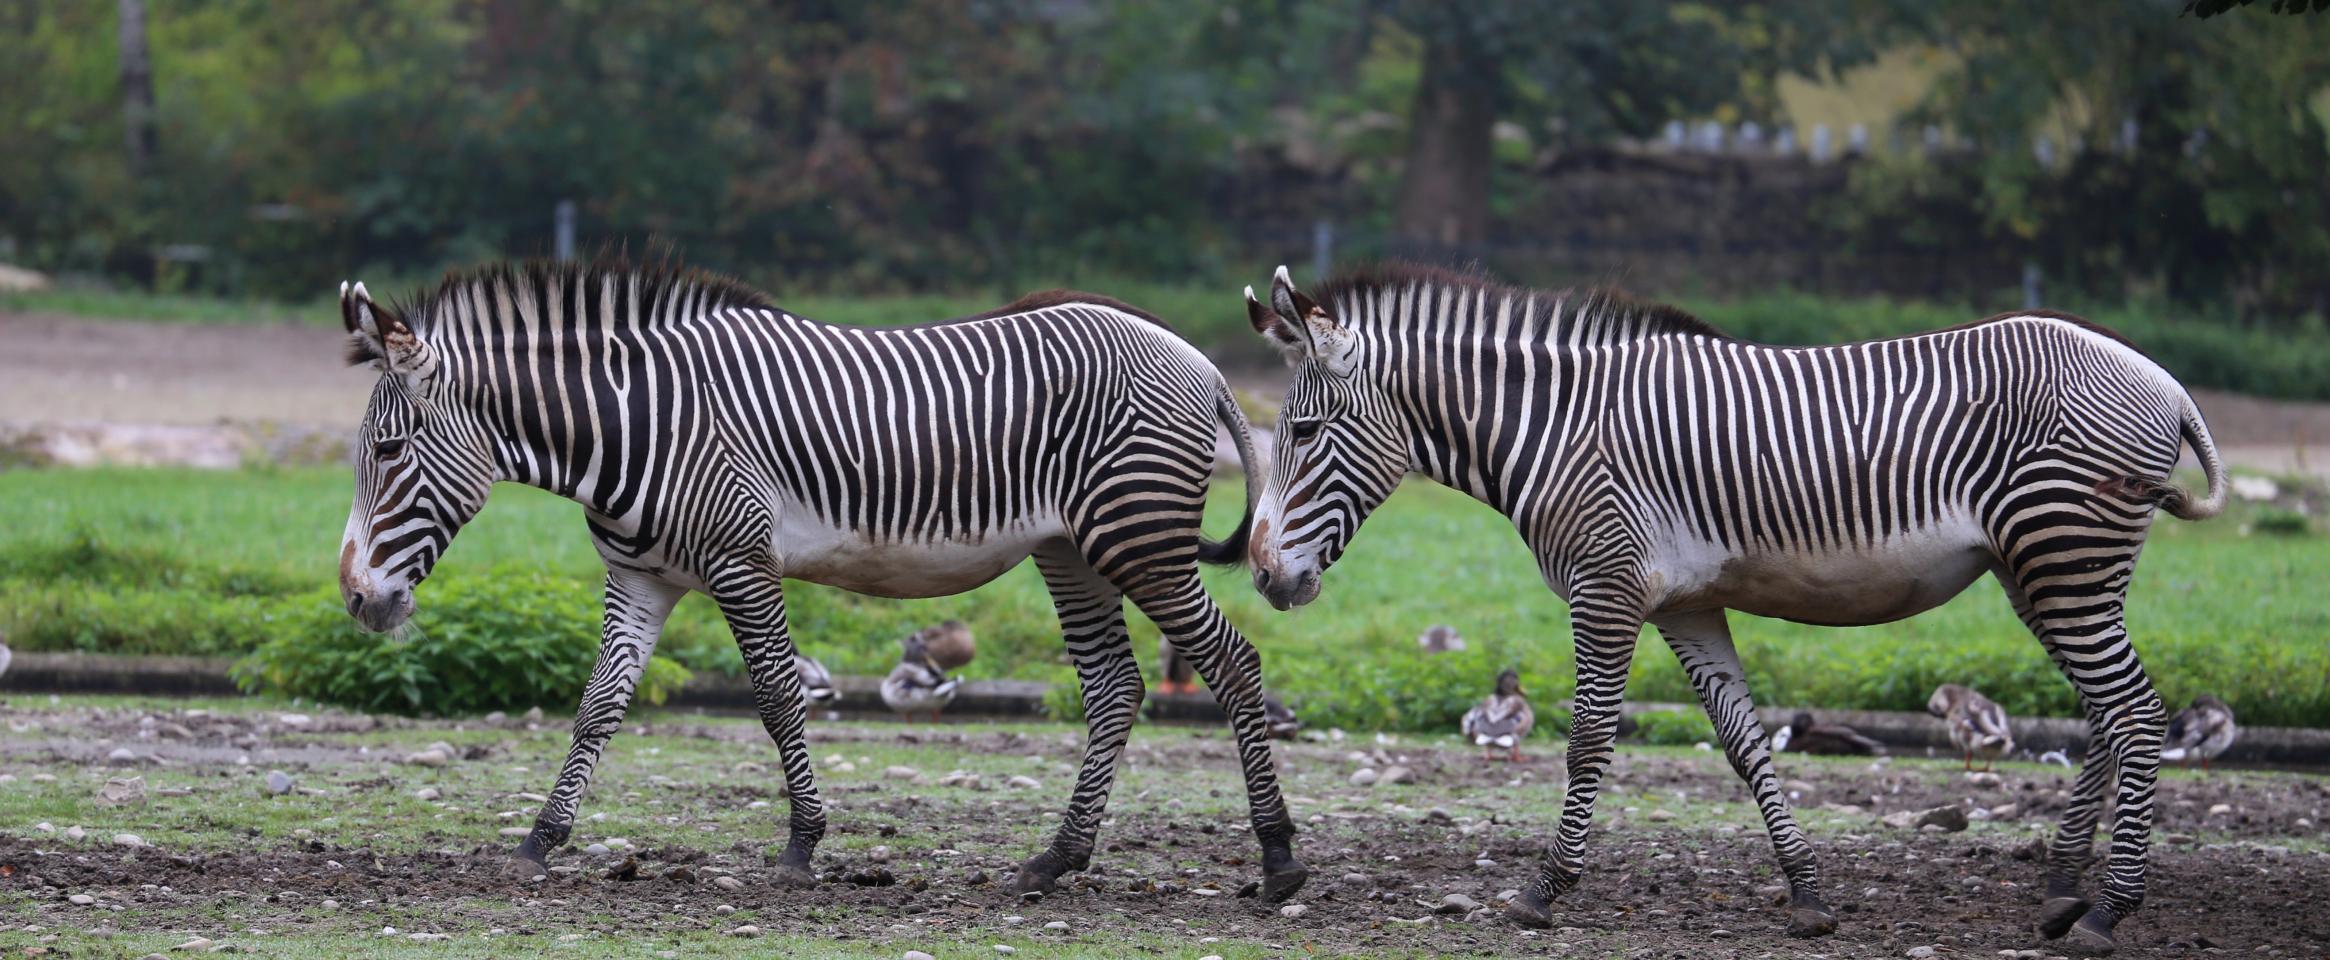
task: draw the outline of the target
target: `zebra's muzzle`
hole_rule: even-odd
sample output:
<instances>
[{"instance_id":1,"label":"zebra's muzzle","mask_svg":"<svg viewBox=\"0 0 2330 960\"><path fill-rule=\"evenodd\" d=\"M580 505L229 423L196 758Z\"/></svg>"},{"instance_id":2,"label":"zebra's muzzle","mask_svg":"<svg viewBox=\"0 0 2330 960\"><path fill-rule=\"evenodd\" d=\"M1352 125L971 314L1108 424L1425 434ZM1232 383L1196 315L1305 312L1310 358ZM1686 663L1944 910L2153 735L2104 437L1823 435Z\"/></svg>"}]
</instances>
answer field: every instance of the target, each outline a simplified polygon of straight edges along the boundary
<instances>
[{"instance_id":1,"label":"zebra's muzzle","mask_svg":"<svg viewBox=\"0 0 2330 960\"><path fill-rule=\"evenodd\" d=\"M359 590L351 590L346 593L347 610L352 618L371 632L387 632L403 624L411 615L415 607L411 591L399 588L380 594L372 594Z\"/></svg>"},{"instance_id":2,"label":"zebra's muzzle","mask_svg":"<svg viewBox=\"0 0 2330 960\"><path fill-rule=\"evenodd\" d=\"M1257 565L1253 576L1255 588L1277 610L1284 611L1309 603L1317 597L1321 588L1320 574L1314 569L1291 574L1284 572L1274 573L1267 567Z\"/></svg>"}]
</instances>

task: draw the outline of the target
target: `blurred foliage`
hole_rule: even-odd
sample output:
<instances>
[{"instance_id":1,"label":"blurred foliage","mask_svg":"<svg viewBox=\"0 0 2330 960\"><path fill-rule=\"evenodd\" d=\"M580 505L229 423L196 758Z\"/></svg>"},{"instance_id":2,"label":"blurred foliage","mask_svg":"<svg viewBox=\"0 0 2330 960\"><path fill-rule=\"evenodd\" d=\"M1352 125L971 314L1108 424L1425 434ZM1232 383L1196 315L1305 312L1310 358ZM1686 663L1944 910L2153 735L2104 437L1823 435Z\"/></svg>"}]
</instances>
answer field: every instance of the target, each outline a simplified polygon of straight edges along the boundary
<instances>
[{"instance_id":1,"label":"blurred foliage","mask_svg":"<svg viewBox=\"0 0 2330 960\"><path fill-rule=\"evenodd\" d=\"M1937 50L1951 65L1902 121L1982 148L1854 164L1852 192L1811 213L1847 243L1947 256L2004 250L2046 268L2050 290L2219 304L2272 325L2330 309L2330 17L2185 16L2175 0L2105 10L1859 0L1793 4L1443 4L1416 0L882 0L764 5L743 0L148 0L160 161L142 182L123 149L113 3L24 0L0 8L0 257L163 290L311 301L349 275L418 278L448 266L545 251L561 200L577 204L585 249L675 245L686 258L781 292L987 289L998 296L1085 277L1206 281L1249 272L1307 246L1312 221L1396 239L1395 202L1424 162L1465 174L1482 150L1417 154L1418 130L1492 136L1479 116L1430 123L1417 93L1436 75L1489 106L1495 120L1485 175L1427 194L1471 202L1484 192L1492 237L1548 236L1578 228L1527 220L1554 158L1689 119L1789 123L1774 92L1782 75L1831 76L1888 50Z\"/></svg>"}]
</instances>

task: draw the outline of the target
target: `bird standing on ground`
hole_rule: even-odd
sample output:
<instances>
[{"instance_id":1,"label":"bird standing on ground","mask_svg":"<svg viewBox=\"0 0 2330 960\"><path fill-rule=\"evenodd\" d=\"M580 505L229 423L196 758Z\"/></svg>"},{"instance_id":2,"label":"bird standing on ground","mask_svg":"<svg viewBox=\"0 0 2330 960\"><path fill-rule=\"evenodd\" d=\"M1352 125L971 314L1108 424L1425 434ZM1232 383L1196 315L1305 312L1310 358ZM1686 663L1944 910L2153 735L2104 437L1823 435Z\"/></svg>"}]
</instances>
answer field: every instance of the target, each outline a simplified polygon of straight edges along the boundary
<instances>
[{"instance_id":1,"label":"bird standing on ground","mask_svg":"<svg viewBox=\"0 0 2330 960\"><path fill-rule=\"evenodd\" d=\"M894 711L910 719L925 714L935 723L939 714L955 697L960 681L948 677L931 656L926 631L910 635L901 641L902 660L880 684L882 700Z\"/></svg>"},{"instance_id":2,"label":"bird standing on ground","mask_svg":"<svg viewBox=\"0 0 2330 960\"><path fill-rule=\"evenodd\" d=\"M1505 748L1509 761L1520 762L1518 743L1529 734L1534 724L1534 714L1520 686L1517 671L1508 668L1498 675L1494 692L1462 716L1460 724L1462 733L1484 749L1484 760L1496 760L1495 748Z\"/></svg>"},{"instance_id":3,"label":"bird standing on ground","mask_svg":"<svg viewBox=\"0 0 2330 960\"><path fill-rule=\"evenodd\" d=\"M2226 751L2238 736L2234 712L2225 702L2211 695L2202 695L2195 698L2190 706L2176 714L2169 722L2161 754L2162 760L2168 762L2199 762L2205 771L2213 759Z\"/></svg>"},{"instance_id":4,"label":"bird standing on ground","mask_svg":"<svg viewBox=\"0 0 2330 960\"><path fill-rule=\"evenodd\" d=\"M1817 722L1809 712L1800 711L1774 735L1772 749L1776 752L1791 752L1826 755L1876 755L1884 753L1883 745L1843 724Z\"/></svg>"},{"instance_id":5,"label":"bird standing on ground","mask_svg":"<svg viewBox=\"0 0 2330 960\"><path fill-rule=\"evenodd\" d=\"M1294 711L1276 696L1264 694L1263 709L1269 736L1273 739L1292 739L1302 728L1302 723Z\"/></svg>"},{"instance_id":6,"label":"bird standing on ground","mask_svg":"<svg viewBox=\"0 0 2330 960\"><path fill-rule=\"evenodd\" d=\"M976 656L976 643L971 629L962 621L950 619L917 632L928 651L932 662L942 671L957 671L968 665Z\"/></svg>"},{"instance_id":7,"label":"bird standing on ground","mask_svg":"<svg viewBox=\"0 0 2330 960\"><path fill-rule=\"evenodd\" d=\"M808 703L828 703L838 701L839 694L829 671L820 663L807 655L796 651L794 660L803 700Z\"/></svg>"},{"instance_id":8,"label":"bird standing on ground","mask_svg":"<svg viewBox=\"0 0 2330 960\"><path fill-rule=\"evenodd\" d=\"M1427 628L1418 636L1417 641L1420 647L1428 653L1435 654L1463 651L1467 649L1467 644L1455 628L1444 624L1437 624Z\"/></svg>"},{"instance_id":9,"label":"bird standing on ground","mask_svg":"<svg viewBox=\"0 0 2330 960\"><path fill-rule=\"evenodd\" d=\"M1927 712L1946 721L1950 741L1961 753L1964 768L1970 770L1972 757L1981 756L1985 759L1985 771L1990 770L1991 762L2012 750L2014 741L2005 711L1992 701L1968 687L1957 684L1943 684L1930 697Z\"/></svg>"}]
</instances>

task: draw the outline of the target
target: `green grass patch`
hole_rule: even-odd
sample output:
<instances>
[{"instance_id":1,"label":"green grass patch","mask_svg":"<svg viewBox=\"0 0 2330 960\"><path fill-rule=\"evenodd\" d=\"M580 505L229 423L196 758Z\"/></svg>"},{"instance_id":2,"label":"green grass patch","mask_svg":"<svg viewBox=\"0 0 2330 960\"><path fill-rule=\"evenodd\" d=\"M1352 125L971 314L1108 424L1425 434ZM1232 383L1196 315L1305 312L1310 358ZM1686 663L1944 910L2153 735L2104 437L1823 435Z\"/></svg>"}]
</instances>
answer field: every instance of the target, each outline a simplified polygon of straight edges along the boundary
<instances>
[{"instance_id":1,"label":"green grass patch","mask_svg":"<svg viewBox=\"0 0 2330 960\"><path fill-rule=\"evenodd\" d=\"M21 471L1 473L0 626L19 650L243 654L270 643L288 655L347 629L331 595L350 482L341 468L225 472L182 470ZM1208 570L1207 587L1264 655L1268 686L1296 704L1313 726L1445 731L1506 664L1521 668L1526 686L1548 711L1574 686L1566 609L1543 585L1518 536L1501 516L1451 490L1412 481L1369 522L1313 606L1275 613L1249 587L1245 570ZM2128 618L2139 650L2166 699L2178 705L2203 692L2226 698L2249 724L2330 726L2330 615L2314 596L2330 560L2330 538L2242 533L2254 511L2238 505L2229 516L2207 524L2157 523L2131 594ZM1733 628L1760 702L1916 711L1940 682L1972 683L2017 714L2076 716L2072 691L2017 621L1996 585L1986 579L1941 608L1897 624L1837 630L1734 615ZM790 618L802 646L842 674L876 675L895 663L897 637L947 616L974 624L982 653L965 675L1072 683L1041 577L1026 565L959 598L887 601L795 581L788 587ZM596 634L595 598L601 573L577 506L532 489L504 484L420 591L418 629L494 638L514 629L489 625L498 601L482 588L520 568L561 592L556 617L574 620L570 643L588 648ZM660 651L691 670L736 673L741 664L715 607L694 596L676 613ZM1688 702L1693 695L1673 657L1647 632L1634 662L1630 697ZM1456 625L1472 646L1463 653L1422 656L1413 637L1438 621ZM1216 483L1208 530L1229 530L1243 501L1237 483ZM1146 664L1154 654L1155 629L1134 613L1135 650Z\"/></svg>"}]
</instances>

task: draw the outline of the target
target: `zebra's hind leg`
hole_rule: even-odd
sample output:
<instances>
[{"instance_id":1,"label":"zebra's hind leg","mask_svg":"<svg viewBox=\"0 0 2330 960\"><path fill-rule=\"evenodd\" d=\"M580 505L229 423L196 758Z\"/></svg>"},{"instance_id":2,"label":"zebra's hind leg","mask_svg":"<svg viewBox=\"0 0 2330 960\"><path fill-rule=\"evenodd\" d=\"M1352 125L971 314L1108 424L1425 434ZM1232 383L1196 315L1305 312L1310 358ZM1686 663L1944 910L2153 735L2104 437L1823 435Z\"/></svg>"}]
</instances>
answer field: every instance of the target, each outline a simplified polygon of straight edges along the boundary
<instances>
[{"instance_id":1,"label":"zebra's hind leg","mask_svg":"<svg viewBox=\"0 0 2330 960\"><path fill-rule=\"evenodd\" d=\"M548 854L569 838L579 801L608 740L618 731L666 619L686 590L640 573L610 569L605 584L602 644L574 720L572 745L554 786L533 827L514 853L512 869L530 876L543 872Z\"/></svg>"},{"instance_id":2,"label":"zebra's hind leg","mask_svg":"<svg viewBox=\"0 0 2330 960\"><path fill-rule=\"evenodd\" d=\"M2105 792L2114 784L2117 768L2105 736L2105 725L2094 712L2095 703L2082 695L2080 703L2089 725L2090 735L2066 810L2045 856L2045 897L2036 927L2042 937L2053 940L2066 935L2093 905L2080 891L2084 872L2093 857L2094 833L2104 807ZM2040 617L2011 575L2002 569L1995 574L2018 616L2040 641L2053 663L2069 677L2073 668L2061 649L2049 640Z\"/></svg>"},{"instance_id":3,"label":"zebra's hind leg","mask_svg":"<svg viewBox=\"0 0 2330 960\"><path fill-rule=\"evenodd\" d=\"M1051 846L1024 863L1009 889L1015 895L1051 892L1061 874L1087 867L1123 748L1143 696L1142 681L1125 627L1123 594L1071 549L1048 545L1034 555L1053 599L1067 648L1077 668L1088 728L1088 742L1070 804Z\"/></svg>"},{"instance_id":4,"label":"zebra's hind leg","mask_svg":"<svg viewBox=\"0 0 2330 960\"><path fill-rule=\"evenodd\" d=\"M1636 606L1617 597L1577 590L1571 603L1578 678L1570 742L1567 751L1568 781L1558 833L1537 880L1524 888L1506 909L1507 918L1523 926L1542 928L1553 925L1550 903L1574 886L1582 873L1584 847L1600 782L1611 761L1628 669L1642 621Z\"/></svg>"},{"instance_id":5,"label":"zebra's hind leg","mask_svg":"<svg viewBox=\"0 0 2330 960\"><path fill-rule=\"evenodd\" d=\"M1259 895L1268 903L1291 898L1307 880L1308 870L1290 851L1295 828L1277 782L1262 700L1260 654L1228 621L1206 593L1191 568L1172 576L1145 578L1135 584L1119 581L1136 603L1193 666L1227 714L1237 740L1255 834L1262 848L1263 880Z\"/></svg>"},{"instance_id":6,"label":"zebra's hind leg","mask_svg":"<svg viewBox=\"0 0 2330 960\"><path fill-rule=\"evenodd\" d=\"M2041 530L2029 549L2006 555L2016 592L2029 606L2043 645L2078 692L2091 723L2091 747L2050 858L2048 904L2042 915L2040 934L2065 936L2070 949L2099 955L2116 949L2112 928L2142 905L2159 753L2166 726L2166 709L2126 637L2122 604L2143 530L2134 529ZM2099 798L2114 765L2117 769L2116 809L2103 891L2066 931L2059 925L2075 902L2076 877L2100 803L2081 803L2088 794ZM2116 536L2127 538L2125 552L2105 555L2095 544ZM2049 550L2051 537L2062 537L2073 545Z\"/></svg>"},{"instance_id":7,"label":"zebra's hind leg","mask_svg":"<svg viewBox=\"0 0 2330 960\"><path fill-rule=\"evenodd\" d=\"M1773 762L1723 610L1654 620L1688 675L1718 735L1731 766L1749 788L1765 822L1778 859L1790 885L1789 935L1799 937L1823 936L1835 932L1836 917L1820 895L1815 857L1801 828L1793 818L1775 772Z\"/></svg>"},{"instance_id":8,"label":"zebra's hind leg","mask_svg":"<svg viewBox=\"0 0 2330 960\"><path fill-rule=\"evenodd\" d=\"M712 580L712 591L739 645L752 686L757 710L765 730L779 747L790 813L788 843L777 859L774 880L780 886L811 886L817 882L810 868L811 858L827 827L824 806L816 789L804 731L806 709L795 664L795 647L790 637L780 575L759 564L749 564Z\"/></svg>"}]
</instances>

